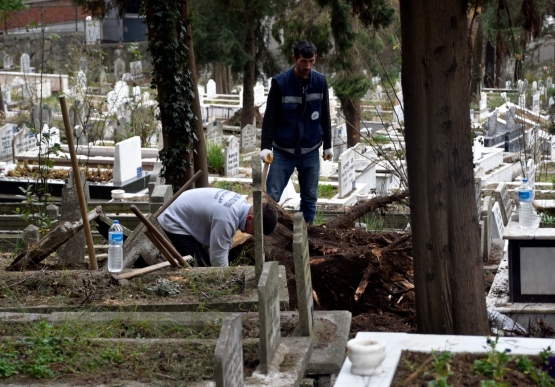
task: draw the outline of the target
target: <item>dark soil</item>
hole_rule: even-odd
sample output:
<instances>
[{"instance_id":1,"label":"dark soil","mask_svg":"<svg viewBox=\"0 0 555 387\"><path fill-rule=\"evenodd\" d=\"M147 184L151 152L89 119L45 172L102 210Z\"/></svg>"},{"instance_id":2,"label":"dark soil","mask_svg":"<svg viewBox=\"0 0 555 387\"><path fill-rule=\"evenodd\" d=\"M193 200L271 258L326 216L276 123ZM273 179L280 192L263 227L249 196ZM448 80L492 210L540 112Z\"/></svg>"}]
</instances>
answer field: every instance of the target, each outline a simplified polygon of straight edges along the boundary
<instances>
[{"instance_id":1,"label":"dark soil","mask_svg":"<svg viewBox=\"0 0 555 387\"><path fill-rule=\"evenodd\" d=\"M429 386L428 382L434 380L437 374L432 363L433 355L429 353L403 351L391 386L407 386L420 387ZM475 373L474 360L481 360L485 358L485 354L474 354L462 353L460 354L453 354L450 364L450 369L452 373L447 380L448 384L452 386L457 386L480 387L482 381L493 380L493 378ZM518 371L515 363L512 362L507 365L503 378L504 386L537 386L530 376ZM536 368L539 367L539 358L536 356L527 356L534 364Z\"/></svg>"}]
</instances>

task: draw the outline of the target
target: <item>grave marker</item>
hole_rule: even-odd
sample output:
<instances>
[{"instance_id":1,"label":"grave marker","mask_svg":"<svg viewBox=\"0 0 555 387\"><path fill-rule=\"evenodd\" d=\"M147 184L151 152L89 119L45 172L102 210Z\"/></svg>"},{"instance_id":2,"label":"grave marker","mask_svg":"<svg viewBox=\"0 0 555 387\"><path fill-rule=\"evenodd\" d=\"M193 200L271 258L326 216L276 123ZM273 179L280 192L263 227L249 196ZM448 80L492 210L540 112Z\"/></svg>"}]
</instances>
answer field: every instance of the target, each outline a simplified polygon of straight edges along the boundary
<instances>
[{"instance_id":1,"label":"grave marker","mask_svg":"<svg viewBox=\"0 0 555 387\"><path fill-rule=\"evenodd\" d=\"M207 94L206 98L209 99L215 99L216 97L216 84L214 80L210 79L207 83Z\"/></svg>"},{"instance_id":2,"label":"grave marker","mask_svg":"<svg viewBox=\"0 0 555 387\"><path fill-rule=\"evenodd\" d=\"M539 114L540 112L540 95L541 94L537 93L533 95L532 106L532 110L535 114Z\"/></svg>"},{"instance_id":3,"label":"grave marker","mask_svg":"<svg viewBox=\"0 0 555 387\"><path fill-rule=\"evenodd\" d=\"M5 70L14 68L13 67L13 58L11 55L8 54L4 55L3 64L4 71Z\"/></svg>"},{"instance_id":4,"label":"grave marker","mask_svg":"<svg viewBox=\"0 0 555 387\"><path fill-rule=\"evenodd\" d=\"M13 157L13 141L14 135L17 131L17 126L14 124L5 124L0 130L0 138L1 142L0 153L0 161L2 161L10 163L14 162Z\"/></svg>"},{"instance_id":5,"label":"grave marker","mask_svg":"<svg viewBox=\"0 0 555 387\"><path fill-rule=\"evenodd\" d=\"M225 158L224 165L224 176L230 177L236 175L239 171L239 142L236 136L230 136L227 141L226 146L224 153Z\"/></svg>"},{"instance_id":6,"label":"grave marker","mask_svg":"<svg viewBox=\"0 0 555 387\"><path fill-rule=\"evenodd\" d=\"M492 222L492 238L495 239L502 239L503 237L504 229L504 225L503 218L501 213L500 206L498 202L495 202L495 203L492 208L493 221Z\"/></svg>"},{"instance_id":7,"label":"grave marker","mask_svg":"<svg viewBox=\"0 0 555 387\"><path fill-rule=\"evenodd\" d=\"M28 54L27 53L23 53L21 56L20 61L21 72L25 73L30 72L30 58Z\"/></svg>"},{"instance_id":8,"label":"grave marker","mask_svg":"<svg viewBox=\"0 0 555 387\"><path fill-rule=\"evenodd\" d=\"M140 178L143 174L142 170L141 147L140 136L136 136L117 143L115 146L114 156L113 179L114 185L120 186L127 181L134 178Z\"/></svg>"},{"instance_id":9,"label":"grave marker","mask_svg":"<svg viewBox=\"0 0 555 387\"><path fill-rule=\"evenodd\" d=\"M342 124L332 128L333 147L334 146L341 146L346 144L347 142L347 135L346 124Z\"/></svg>"},{"instance_id":10,"label":"grave marker","mask_svg":"<svg viewBox=\"0 0 555 387\"><path fill-rule=\"evenodd\" d=\"M130 62L130 73L133 80L135 80L143 78L143 72L142 65L141 61L136 61L134 62Z\"/></svg>"},{"instance_id":11,"label":"grave marker","mask_svg":"<svg viewBox=\"0 0 555 387\"><path fill-rule=\"evenodd\" d=\"M394 108L394 122L399 122L404 121L404 113L403 109L401 105L395 105Z\"/></svg>"},{"instance_id":12,"label":"grave marker","mask_svg":"<svg viewBox=\"0 0 555 387\"><path fill-rule=\"evenodd\" d=\"M516 129L516 123L515 119L516 115L516 108L513 104L508 110L506 113L506 121L507 129L508 131L512 131Z\"/></svg>"},{"instance_id":13,"label":"grave marker","mask_svg":"<svg viewBox=\"0 0 555 387\"><path fill-rule=\"evenodd\" d=\"M125 61L121 58L119 58L115 60L114 65L114 75L116 80L120 81L122 78L126 70L126 66Z\"/></svg>"},{"instance_id":14,"label":"grave marker","mask_svg":"<svg viewBox=\"0 0 555 387\"><path fill-rule=\"evenodd\" d=\"M510 81L506 81L505 89L506 87L506 89L510 89L512 85L512 82Z\"/></svg>"},{"instance_id":15,"label":"grave marker","mask_svg":"<svg viewBox=\"0 0 555 387\"><path fill-rule=\"evenodd\" d=\"M538 86L537 81L533 81L532 84L532 91L536 91L538 90Z\"/></svg>"},{"instance_id":16,"label":"grave marker","mask_svg":"<svg viewBox=\"0 0 555 387\"><path fill-rule=\"evenodd\" d=\"M499 205L501 212L503 223L506 226L509 220L513 209L513 205L511 201L507 187L505 183L499 183L497 188L495 191L495 200Z\"/></svg>"},{"instance_id":17,"label":"grave marker","mask_svg":"<svg viewBox=\"0 0 555 387\"><path fill-rule=\"evenodd\" d=\"M278 261L264 262L263 268L258 285L258 300L260 328L260 372L266 374L269 370L269 365L273 359L276 351L280 343L281 336L280 329L280 316L278 278Z\"/></svg>"},{"instance_id":18,"label":"grave marker","mask_svg":"<svg viewBox=\"0 0 555 387\"><path fill-rule=\"evenodd\" d=\"M552 77L548 77L546 83L546 85L547 89L551 88L553 85Z\"/></svg>"},{"instance_id":19,"label":"grave marker","mask_svg":"<svg viewBox=\"0 0 555 387\"><path fill-rule=\"evenodd\" d=\"M254 104L255 106L259 106L265 103L266 101L264 94L264 86L259 82L258 81L254 88Z\"/></svg>"},{"instance_id":20,"label":"grave marker","mask_svg":"<svg viewBox=\"0 0 555 387\"><path fill-rule=\"evenodd\" d=\"M525 92L522 92L519 96L518 104L522 109L526 108L526 96Z\"/></svg>"},{"instance_id":21,"label":"grave marker","mask_svg":"<svg viewBox=\"0 0 555 387\"><path fill-rule=\"evenodd\" d=\"M218 145L218 146L222 146L223 140L223 124L219 123L218 121L214 120L207 128L207 132L206 136L207 140L208 140Z\"/></svg>"},{"instance_id":22,"label":"grave marker","mask_svg":"<svg viewBox=\"0 0 555 387\"><path fill-rule=\"evenodd\" d=\"M241 151L244 153L254 150L256 147L256 142L257 128L254 126L249 124L244 127L241 131Z\"/></svg>"},{"instance_id":23,"label":"grave marker","mask_svg":"<svg viewBox=\"0 0 555 387\"><path fill-rule=\"evenodd\" d=\"M301 336L311 336L314 323L314 309L312 288L310 262L306 224L302 212L295 212L294 218L293 253L294 261L296 286L297 294L297 299L299 318L299 332Z\"/></svg>"},{"instance_id":24,"label":"grave marker","mask_svg":"<svg viewBox=\"0 0 555 387\"><path fill-rule=\"evenodd\" d=\"M494 110L488 117L487 126L488 124L488 129L487 134L488 136L492 136L496 133L497 129L497 110Z\"/></svg>"},{"instance_id":25,"label":"grave marker","mask_svg":"<svg viewBox=\"0 0 555 387\"><path fill-rule=\"evenodd\" d=\"M535 186L536 166L533 159L529 159L527 163L527 175L529 183L529 184L534 190Z\"/></svg>"},{"instance_id":26,"label":"grave marker","mask_svg":"<svg viewBox=\"0 0 555 387\"><path fill-rule=\"evenodd\" d=\"M481 211L481 178L475 178L475 194L477 209L477 218L480 219Z\"/></svg>"},{"instance_id":27,"label":"grave marker","mask_svg":"<svg viewBox=\"0 0 555 387\"><path fill-rule=\"evenodd\" d=\"M223 322L215 350L214 378L216 383L216 387L244 387L243 364L242 318L239 314L234 316L226 318Z\"/></svg>"},{"instance_id":28,"label":"grave marker","mask_svg":"<svg viewBox=\"0 0 555 387\"><path fill-rule=\"evenodd\" d=\"M13 142L14 148L14 159L20 154L27 151L34 150L38 148L37 141L35 134L28 128L24 125L22 129L17 133L14 134Z\"/></svg>"},{"instance_id":29,"label":"grave marker","mask_svg":"<svg viewBox=\"0 0 555 387\"><path fill-rule=\"evenodd\" d=\"M251 163L252 169L253 191L254 230L255 260L255 278L257 282L259 281L265 259L264 251L263 228L263 212L262 205L263 201L262 188L262 167L260 159L257 157L253 157Z\"/></svg>"},{"instance_id":30,"label":"grave marker","mask_svg":"<svg viewBox=\"0 0 555 387\"><path fill-rule=\"evenodd\" d=\"M12 86L9 84L4 84L0 86L0 92L2 92L5 104L11 104L12 102L11 94Z\"/></svg>"},{"instance_id":31,"label":"grave marker","mask_svg":"<svg viewBox=\"0 0 555 387\"><path fill-rule=\"evenodd\" d=\"M491 252L492 238L492 224L493 218L492 214L493 198L490 196L486 196L482 205L481 218L483 222L484 226L484 230L483 235L484 236L483 243L483 260L487 261Z\"/></svg>"},{"instance_id":32,"label":"grave marker","mask_svg":"<svg viewBox=\"0 0 555 387\"><path fill-rule=\"evenodd\" d=\"M350 192L354 190L356 186L355 175L355 159L356 153L350 148L349 148L339 156L338 167L339 194L339 198L343 198L347 196Z\"/></svg>"},{"instance_id":33,"label":"grave marker","mask_svg":"<svg viewBox=\"0 0 555 387\"><path fill-rule=\"evenodd\" d=\"M487 96L485 92L482 92L480 95L480 110L482 111L487 109Z\"/></svg>"},{"instance_id":34,"label":"grave marker","mask_svg":"<svg viewBox=\"0 0 555 387\"><path fill-rule=\"evenodd\" d=\"M527 90L529 86L529 82L528 79L524 79L523 82L523 86L525 90Z\"/></svg>"}]
</instances>

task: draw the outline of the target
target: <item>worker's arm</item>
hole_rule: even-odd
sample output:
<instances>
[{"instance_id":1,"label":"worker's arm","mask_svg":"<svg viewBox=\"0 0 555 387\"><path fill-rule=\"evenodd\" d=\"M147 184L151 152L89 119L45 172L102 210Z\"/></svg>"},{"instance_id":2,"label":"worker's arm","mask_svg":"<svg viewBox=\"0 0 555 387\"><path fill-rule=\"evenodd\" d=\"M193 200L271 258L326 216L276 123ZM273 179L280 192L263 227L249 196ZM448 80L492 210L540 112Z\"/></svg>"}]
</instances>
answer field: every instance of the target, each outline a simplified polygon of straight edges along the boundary
<instances>
[{"instance_id":1,"label":"worker's arm","mask_svg":"<svg viewBox=\"0 0 555 387\"><path fill-rule=\"evenodd\" d=\"M261 150L267 149L272 151L273 138L274 132L278 122L280 123L282 107L282 95L276 80L272 79L271 85L267 99L262 128L261 139Z\"/></svg>"},{"instance_id":2,"label":"worker's arm","mask_svg":"<svg viewBox=\"0 0 555 387\"><path fill-rule=\"evenodd\" d=\"M224 221L215 221L210 234L210 258L211 266L215 267L222 266L229 266L228 256L231 245L232 245L233 239L237 230L228 222Z\"/></svg>"}]
</instances>

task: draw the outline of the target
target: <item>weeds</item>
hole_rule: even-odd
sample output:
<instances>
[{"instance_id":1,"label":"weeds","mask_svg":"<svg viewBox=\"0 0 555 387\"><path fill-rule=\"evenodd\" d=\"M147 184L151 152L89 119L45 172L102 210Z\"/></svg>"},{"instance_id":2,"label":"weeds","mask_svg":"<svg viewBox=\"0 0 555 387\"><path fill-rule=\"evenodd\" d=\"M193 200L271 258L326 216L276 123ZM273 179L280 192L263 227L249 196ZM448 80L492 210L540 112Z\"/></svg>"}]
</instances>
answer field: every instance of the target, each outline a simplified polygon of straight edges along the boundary
<instances>
[{"instance_id":1,"label":"weeds","mask_svg":"<svg viewBox=\"0 0 555 387\"><path fill-rule=\"evenodd\" d=\"M319 184L318 187L318 197L328 199L334 197L338 192L338 191L337 187L329 184Z\"/></svg>"},{"instance_id":2,"label":"weeds","mask_svg":"<svg viewBox=\"0 0 555 387\"><path fill-rule=\"evenodd\" d=\"M430 387L448 387L450 386L447 381L449 377L453 374L451 371L451 365L452 355L450 351L436 352L435 351L431 354L435 357L432 361L435 371L435 379L427 384Z\"/></svg>"},{"instance_id":3,"label":"weeds","mask_svg":"<svg viewBox=\"0 0 555 387\"><path fill-rule=\"evenodd\" d=\"M218 174L223 176L224 170L224 166L225 158L223 153L220 147L215 143L211 141L207 141L206 146L208 165L210 172Z\"/></svg>"},{"instance_id":4,"label":"weeds","mask_svg":"<svg viewBox=\"0 0 555 387\"><path fill-rule=\"evenodd\" d=\"M540 213L540 228L555 228L555 216L545 212Z\"/></svg>"}]
</instances>

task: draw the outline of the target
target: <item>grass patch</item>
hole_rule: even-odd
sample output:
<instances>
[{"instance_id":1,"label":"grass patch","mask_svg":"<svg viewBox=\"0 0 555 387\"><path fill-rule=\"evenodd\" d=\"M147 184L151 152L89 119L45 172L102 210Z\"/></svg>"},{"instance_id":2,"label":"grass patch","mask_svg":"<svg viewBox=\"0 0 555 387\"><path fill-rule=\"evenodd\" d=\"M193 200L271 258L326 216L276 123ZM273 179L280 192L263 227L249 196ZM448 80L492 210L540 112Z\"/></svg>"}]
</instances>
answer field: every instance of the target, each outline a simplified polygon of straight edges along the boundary
<instances>
[{"instance_id":1,"label":"grass patch","mask_svg":"<svg viewBox=\"0 0 555 387\"><path fill-rule=\"evenodd\" d=\"M211 141L207 141L206 146L208 167L210 172L218 174L223 175L224 171L225 156L220 146L215 143Z\"/></svg>"},{"instance_id":2,"label":"grass patch","mask_svg":"<svg viewBox=\"0 0 555 387\"><path fill-rule=\"evenodd\" d=\"M211 186L215 188L223 189L231 191L238 193L242 195L248 195L252 193L252 183L245 183L223 180L219 180L215 179Z\"/></svg>"},{"instance_id":3,"label":"grass patch","mask_svg":"<svg viewBox=\"0 0 555 387\"><path fill-rule=\"evenodd\" d=\"M329 199L337 195L338 191L338 187L333 185L327 184L319 184L318 187L318 197L321 198L325 199ZM293 183L296 192L299 193L300 191L300 185L297 183Z\"/></svg>"}]
</instances>

